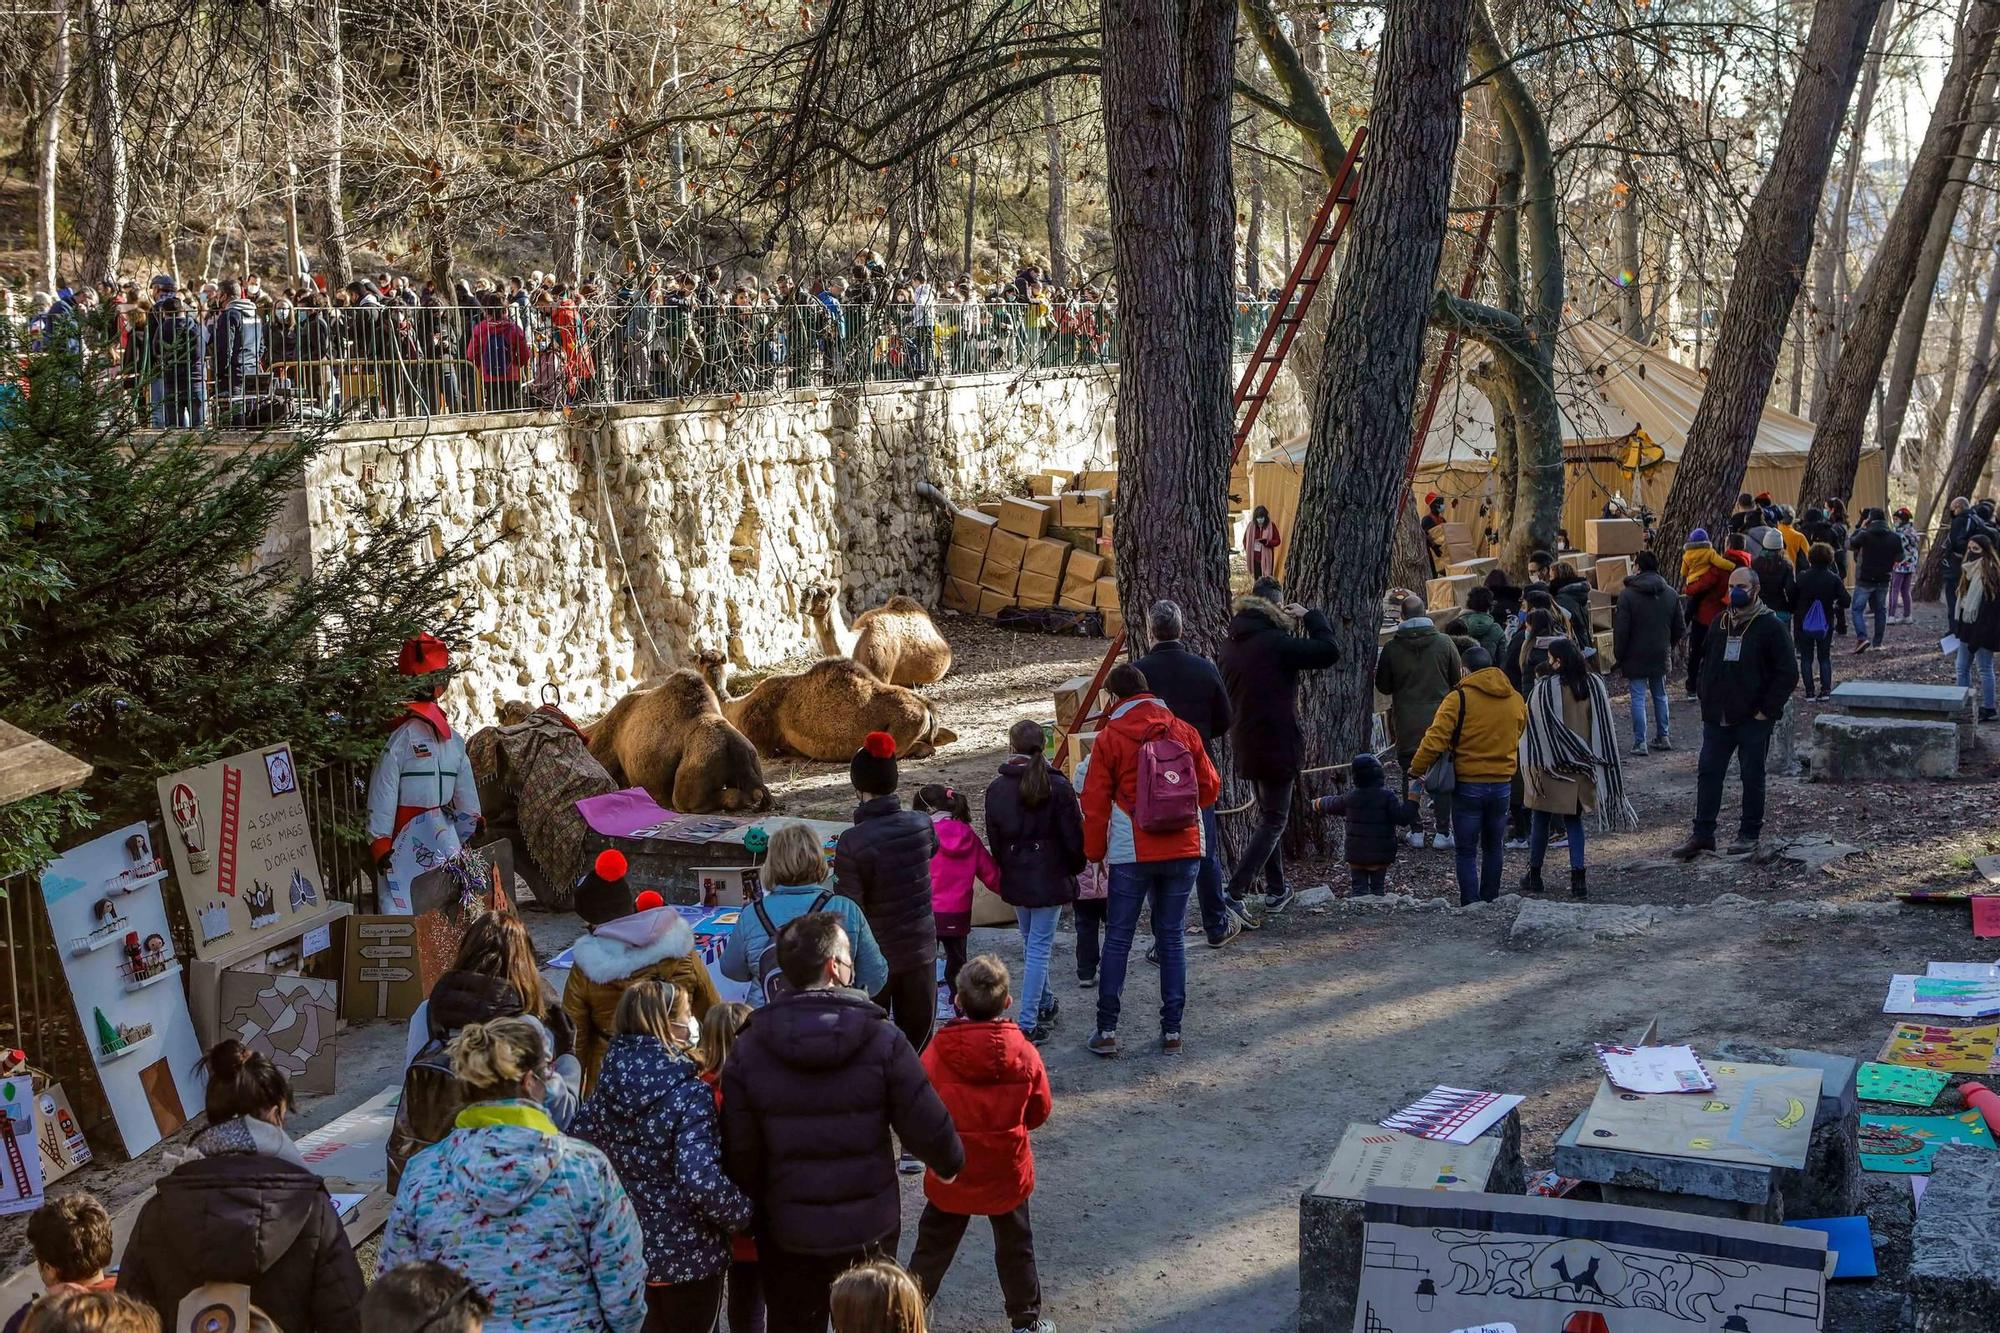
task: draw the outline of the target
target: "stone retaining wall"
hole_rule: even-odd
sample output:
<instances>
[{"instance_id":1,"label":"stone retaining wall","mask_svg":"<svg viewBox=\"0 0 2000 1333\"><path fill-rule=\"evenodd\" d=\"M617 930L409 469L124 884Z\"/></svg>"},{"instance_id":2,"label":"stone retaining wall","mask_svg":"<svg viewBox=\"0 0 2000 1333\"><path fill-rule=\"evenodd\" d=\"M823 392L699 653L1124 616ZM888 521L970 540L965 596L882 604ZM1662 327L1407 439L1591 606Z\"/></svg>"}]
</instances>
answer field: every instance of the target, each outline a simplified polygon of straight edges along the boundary
<instances>
[{"instance_id":1,"label":"stone retaining wall","mask_svg":"<svg viewBox=\"0 0 2000 1333\"><path fill-rule=\"evenodd\" d=\"M960 503L997 496L1040 468L1110 467L1114 452L1116 368L1089 368L853 389L813 390L492 420L397 421L349 427L315 462L291 531L272 534L271 554L282 557L339 550L360 535L357 511L415 505L429 513L438 547L476 527L492 539L466 576L475 640L449 700L468 729L492 719L503 699L539 699L543 685L557 685L572 716L594 718L632 685L684 664L697 651L722 647L741 668L767 667L816 646L803 606L812 585L837 581L852 608L865 609L898 592L935 604L947 522L914 489L926 480ZM1258 432L1294 431L1301 416L1293 397Z\"/></svg>"}]
</instances>

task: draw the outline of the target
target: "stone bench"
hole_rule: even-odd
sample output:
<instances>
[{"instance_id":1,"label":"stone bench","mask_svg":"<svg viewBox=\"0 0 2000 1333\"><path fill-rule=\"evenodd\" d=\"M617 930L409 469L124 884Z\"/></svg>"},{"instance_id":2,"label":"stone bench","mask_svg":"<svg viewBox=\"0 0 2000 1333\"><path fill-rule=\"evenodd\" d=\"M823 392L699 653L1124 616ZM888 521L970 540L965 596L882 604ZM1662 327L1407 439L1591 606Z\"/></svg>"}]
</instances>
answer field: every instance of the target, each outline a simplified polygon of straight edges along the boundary
<instances>
[{"instance_id":1,"label":"stone bench","mask_svg":"<svg viewBox=\"0 0 2000 1333\"><path fill-rule=\"evenodd\" d=\"M1977 740L1974 694L1970 687L1919 684L1894 681L1855 680L1842 682L1827 699L1836 711L1849 717L1886 717L1913 720L1950 722L1958 726L1961 753L1970 752Z\"/></svg>"},{"instance_id":2,"label":"stone bench","mask_svg":"<svg viewBox=\"0 0 2000 1333\"><path fill-rule=\"evenodd\" d=\"M1355 1321L1355 1305L1363 1265L1364 1201L1320 1193L1324 1180L1301 1196L1299 1268L1300 1308L1299 1333L1350 1333ZM1471 1183L1479 1191L1520 1196L1526 1188L1526 1168L1520 1151L1521 1127L1518 1112L1511 1112L1480 1137L1497 1141L1498 1149L1485 1180Z\"/></svg>"},{"instance_id":3,"label":"stone bench","mask_svg":"<svg viewBox=\"0 0 2000 1333\"><path fill-rule=\"evenodd\" d=\"M1989 1333L2000 1326L2000 1155L1988 1150L1954 1145L1941 1148L1934 1159L1930 1180L1917 1215L1912 1239L1907 1326L1921 1333Z\"/></svg>"},{"instance_id":4,"label":"stone bench","mask_svg":"<svg viewBox=\"0 0 2000 1333\"><path fill-rule=\"evenodd\" d=\"M1810 777L1819 782L1909 782L1925 779L1949 779L1958 776L1961 746L1961 729L1951 722L1878 715L1865 716L1819 715L1812 724L1814 751L1810 764Z\"/></svg>"}]
</instances>

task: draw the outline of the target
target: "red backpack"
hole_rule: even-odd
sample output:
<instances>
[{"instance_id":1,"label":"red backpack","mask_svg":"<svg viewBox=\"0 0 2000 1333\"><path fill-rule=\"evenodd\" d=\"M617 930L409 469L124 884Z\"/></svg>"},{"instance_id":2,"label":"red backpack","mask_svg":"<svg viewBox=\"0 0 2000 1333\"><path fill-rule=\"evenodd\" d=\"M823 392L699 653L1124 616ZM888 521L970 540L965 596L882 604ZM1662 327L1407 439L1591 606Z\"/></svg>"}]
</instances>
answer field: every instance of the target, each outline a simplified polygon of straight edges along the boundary
<instances>
[{"instance_id":1,"label":"red backpack","mask_svg":"<svg viewBox=\"0 0 2000 1333\"><path fill-rule=\"evenodd\" d=\"M1200 816L1197 770L1193 755L1172 733L1168 725L1162 723L1157 732L1142 743L1139 751L1134 816L1140 830L1153 834L1179 832L1195 827Z\"/></svg>"}]
</instances>

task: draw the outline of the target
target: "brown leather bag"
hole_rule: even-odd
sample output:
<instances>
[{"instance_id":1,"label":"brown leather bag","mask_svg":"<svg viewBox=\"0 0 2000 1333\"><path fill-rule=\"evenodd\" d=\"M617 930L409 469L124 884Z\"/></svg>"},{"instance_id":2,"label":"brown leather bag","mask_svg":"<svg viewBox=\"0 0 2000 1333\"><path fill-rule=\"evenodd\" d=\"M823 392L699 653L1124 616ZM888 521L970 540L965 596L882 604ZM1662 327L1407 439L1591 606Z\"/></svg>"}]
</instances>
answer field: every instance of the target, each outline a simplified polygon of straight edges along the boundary
<instances>
[{"instance_id":1,"label":"brown leather bag","mask_svg":"<svg viewBox=\"0 0 2000 1333\"><path fill-rule=\"evenodd\" d=\"M442 1141L453 1131L457 1115L467 1105L461 1087L452 1070L448 1044L434 1037L422 1048L406 1070L396 1115L387 1144L387 1183L392 1196L398 1189L405 1166L416 1154Z\"/></svg>"}]
</instances>

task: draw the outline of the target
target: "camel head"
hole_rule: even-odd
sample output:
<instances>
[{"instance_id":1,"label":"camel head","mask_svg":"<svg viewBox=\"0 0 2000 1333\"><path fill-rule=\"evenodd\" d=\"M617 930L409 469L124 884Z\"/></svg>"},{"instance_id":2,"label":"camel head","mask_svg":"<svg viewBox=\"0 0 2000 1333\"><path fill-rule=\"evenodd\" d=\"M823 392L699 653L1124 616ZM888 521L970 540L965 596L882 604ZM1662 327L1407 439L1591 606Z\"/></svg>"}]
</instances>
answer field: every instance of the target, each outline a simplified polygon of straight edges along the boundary
<instances>
[{"instance_id":1,"label":"camel head","mask_svg":"<svg viewBox=\"0 0 2000 1333\"><path fill-rule=\"evenodd\" d=\"M705 649L696 653L692 663L715 694L719 702L727 702L731 698L728 692L729 664L726 652L714 649Z\"/></svg>"},{"instance_id":2,"label":"camel head","mask_svg":"<svg viewBox=\"0 0 2000 1333\"><path fill-rule=\"evenodd\" d=\"M534 705L525 700L505 700L500 706L498 712L498 725L502 727L514 726L526 721L534 712Z\"/></svg>"},{"instance_id":3,"label":"camel head","mask_svg":"<svg viewBox=\"0 0 2000 1333\"><path fill-rule=\"evenodd\" d=\"M720 809L724 812L734 814L761 813L770 811L774 806L774 799L768 788L760 784L748 787L724 786L720 792Z\"/></svg>"},{"instance_id":4,"label":"camel head","mask_svg":"<svg viewBox=\"0 0 2000 1333\"><path fill-rule=\"evenodd\" d=\"M832 586L825 584L816 584L808 588L806 594L805 609L808 616L817 619L827 616L835 603L836 590Z\"/></svg>"}]
</instances>

